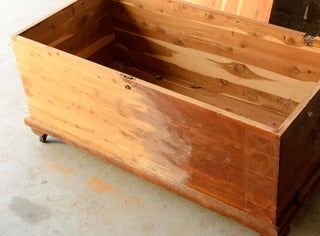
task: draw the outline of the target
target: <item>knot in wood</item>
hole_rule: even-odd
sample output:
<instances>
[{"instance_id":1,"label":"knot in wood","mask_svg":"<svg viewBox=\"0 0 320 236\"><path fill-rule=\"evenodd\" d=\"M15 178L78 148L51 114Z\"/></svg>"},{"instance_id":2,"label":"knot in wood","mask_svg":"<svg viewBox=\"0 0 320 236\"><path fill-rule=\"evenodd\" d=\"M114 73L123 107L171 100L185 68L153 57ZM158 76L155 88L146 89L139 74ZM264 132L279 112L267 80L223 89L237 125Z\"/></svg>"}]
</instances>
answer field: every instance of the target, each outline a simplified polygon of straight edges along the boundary
<instances>
[{"instance_id":1,"label":"knot in wood","mask_svg":"<svg viewBox=\"0 0 320 236\"><path fill-rule=\"evenodd\" d=\"M247 67L243 64L235 63L234 66L234 71L237 73L241 74L245 72L246 68Z\"/></svg>"}]
</instances>

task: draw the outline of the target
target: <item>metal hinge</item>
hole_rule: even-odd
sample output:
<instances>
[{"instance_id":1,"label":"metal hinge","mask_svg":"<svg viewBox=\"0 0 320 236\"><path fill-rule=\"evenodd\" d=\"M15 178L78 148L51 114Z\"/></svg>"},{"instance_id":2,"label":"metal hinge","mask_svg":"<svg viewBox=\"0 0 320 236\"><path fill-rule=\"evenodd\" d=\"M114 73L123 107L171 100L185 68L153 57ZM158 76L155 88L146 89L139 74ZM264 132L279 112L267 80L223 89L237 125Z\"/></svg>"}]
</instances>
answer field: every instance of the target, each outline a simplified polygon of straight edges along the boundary
<instances>
[{"instance_id":1,"label":"metal hinge","mask_svg":"<svg viewBox=\"0 0 320 236\"><path fill-rule=\"evenodd\" d=\"M314 36L310 34L306 33L304 36L304 45L307 46L313 46L313 41L314 43L315 36Z\"/></svg>"}]
</instances>

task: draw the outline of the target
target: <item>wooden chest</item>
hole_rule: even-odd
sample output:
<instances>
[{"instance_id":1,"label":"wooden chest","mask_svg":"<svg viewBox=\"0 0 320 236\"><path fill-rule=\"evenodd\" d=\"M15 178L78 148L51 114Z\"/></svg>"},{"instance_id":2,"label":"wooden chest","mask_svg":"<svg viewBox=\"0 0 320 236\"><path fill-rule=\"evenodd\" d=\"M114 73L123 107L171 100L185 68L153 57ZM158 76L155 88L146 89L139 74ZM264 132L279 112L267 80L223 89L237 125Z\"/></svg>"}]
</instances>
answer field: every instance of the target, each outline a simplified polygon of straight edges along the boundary
<instances>
[{"instance_id":1,"label":"wooden chest","mask_svg":"<svg viewBox=\"0 0 320 236\"><path fill-rule=\"evenodd\" d=\"M320 67L320 42L318 38L305 37L303 33L173 0L80 0L57 12L24 31L12 37L13 44L31 116L24 121L44 140L47 134L74 145L213 210L244 224L264 235L283 235L287 233L293 216L320 176L320 93L319 89Z\"/></svg>"}]
</instances>

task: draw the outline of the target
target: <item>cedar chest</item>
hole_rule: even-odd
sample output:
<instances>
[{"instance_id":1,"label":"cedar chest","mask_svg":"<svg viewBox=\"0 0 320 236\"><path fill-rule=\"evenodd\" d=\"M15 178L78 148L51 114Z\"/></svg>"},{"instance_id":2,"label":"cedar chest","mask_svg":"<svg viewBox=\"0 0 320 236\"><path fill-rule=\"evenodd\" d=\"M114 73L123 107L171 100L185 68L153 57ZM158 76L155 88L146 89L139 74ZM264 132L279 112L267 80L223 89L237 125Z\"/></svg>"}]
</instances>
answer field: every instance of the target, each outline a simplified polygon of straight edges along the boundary
<instances>
[{"instance_id":1,"label":"cedar chest","mask_svg":"<svg viewBox=\"0 0 320 236\"><path fill-rule=\"evenodd\" d=\"M12 37L13 45L31 115L24 121L44 142L47 134L80 148L243 224L264 235L286 235L289 231L290 221L319 178L320 172L320 92L319 88L320 68L320 40L302 33L174 0L79 0Z\"/></svg>"}]
</instances>

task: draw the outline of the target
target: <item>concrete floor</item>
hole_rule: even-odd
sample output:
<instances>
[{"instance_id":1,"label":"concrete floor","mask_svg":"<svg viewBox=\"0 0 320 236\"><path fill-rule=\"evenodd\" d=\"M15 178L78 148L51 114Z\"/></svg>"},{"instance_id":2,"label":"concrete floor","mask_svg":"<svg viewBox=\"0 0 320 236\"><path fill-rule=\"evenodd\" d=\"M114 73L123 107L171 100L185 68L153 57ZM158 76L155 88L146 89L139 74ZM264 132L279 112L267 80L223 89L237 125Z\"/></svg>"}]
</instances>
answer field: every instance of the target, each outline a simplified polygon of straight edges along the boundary
<instances>
[{"instance_id":1,"label":"concrete floor","mask_svg":"<svg viewBox=\"0 0 320 236\"><path fill-rule=\"evenodd\" d=\"M9 35L67 3L67 0L0 0L0 132L0 235L180 235L217 235L221 236L242 235L256 235L255 233L236 223L213 212L153 185L116 167L101 161L70 146L57 142L46 144L39 143L36 136L23 124L23 118L28 115L27 107L11 47L9 40ZM294 221L291 235L302 235L307 236L320 235L320 185Z\"/></svg>"}]
</instances>

